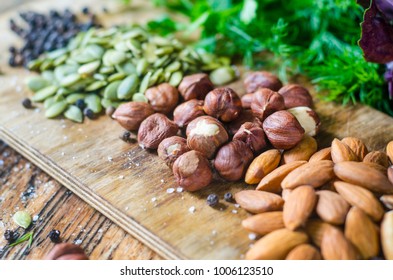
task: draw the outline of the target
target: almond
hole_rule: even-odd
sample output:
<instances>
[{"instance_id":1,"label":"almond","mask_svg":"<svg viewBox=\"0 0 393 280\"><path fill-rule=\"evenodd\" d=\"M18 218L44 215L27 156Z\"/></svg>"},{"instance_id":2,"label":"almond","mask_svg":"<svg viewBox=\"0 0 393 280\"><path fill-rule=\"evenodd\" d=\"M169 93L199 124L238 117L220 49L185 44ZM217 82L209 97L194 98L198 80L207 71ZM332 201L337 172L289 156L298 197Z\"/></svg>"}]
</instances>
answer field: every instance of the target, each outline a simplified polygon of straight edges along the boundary
<instances>
[{"instance_id":1,"label":"almond","mask_svg":"<svg viewBox=\"0 0 393 280\"><path fill-rule=\"evenodd\" d=\"M295 161L305 161L309 160L312 155L317 151L317 144L316 140L312 137L307 135L305 135L301 141L293 148L284 152L283 155L283 162L285 163L289 163Z\"/></svg>"},{"instance_id":2,"label":"almond","mask_svg":"<svg viewBox=\"0 0 393 280\"><path fill-rule=\"evenodd\" d=\"M281 159L281 155L280 151L276 149L272 149L264 152L254 159L248 168L245 177L245 182L249 184L258 184L262 178L274 170L279 164Z\"/></svg>"},{"instance_id":3,"label":"almond","mask_svg":"<svg viewBox=\"0 0 393 280\"><path fill-rule=\"evenodd\" d=\"M288 174L284 179L281 184L282 188L287 188L292 189L297 187L301 185L308 185L312 186L316 188L321 186L331 180L335 177L333 170L333 162L328 160L320 160L322 161L309 162L299 167Z\"/></svg>"},{"instance_id":4,"label":"almond","mask_svg":"<svg viewBox=\"0 0 393 280\"><path fill-rule=\"evenodd\" d=\"M337 177L346 182L361 186L375 192L386 194L393 193L393 184L389 182L388 177L375 169L362 162L341 162L334 165L334 171Z\"/></svg>"},{"instance_id":5,"label":"almond","mask_svg":"<svg viewBox=\"0 0 393 280\"><path fill-rule=\"evenodd\" d=\"M332 142L331 147L331 156L334 163L335 163L346 161L359 161L359 159L357 155L351 149L348 145L342 142L335 138Z\"/></svg>"},{"instance_id":6,"label":"almond","mask_svg":"<svg viewBox=\"0 0 393 280\"><path fill-rule=\"evenodd\" d=\"M387 168L389 167L389 159L386 153L378 151L374 151L369 153L364 157L363 162L367 162L374 163L378 164Z\"/></svg>"},{"instance_id":7,"label":"almond","mask_svg":"<svg viewBox=\"0 0 393 280\"><path fill-rule=\"evenodd\" d=\"M387 170L387 168L379 164L375 163L367 162L365 162L363 163L370 167L382 173L382 174L386 174Z\"/></svg>"},{"instance_id":8,"label":"almond","mask_svg":"<svg viewBox=\"0 0 393 280\"><path fill-rule=\"evenodd\" d=\"M327 148L321 149L321 150L312 155L310 159L309 158L309 162L313 162L323 160L331 160L331 148L329 147Z\"/></svg>"},{"instance_id":9,"label":"almond","mask_svg":"<svg viewBox=\"0 0 393 280\"><path fill-rule=\"evenodd\" d=\"M347 202L353 206L359 207L361 209L375 221L377 222L381 220L384 213L383 208L381 204L372 193L368 190L359 186L343 182L337 181L335 185L337 191Z\"/></svg>"},{"instance_id":10,"label":"almond","mask_svg":"<svg viewBox=\"0 0 393 280\"><path fill-rule=\"evenodd\" d=\"M388 168L387 171L388 179L393 186L393 166L392 166Z\"/></svg>"},{"instance_id":11,"label":"almond","mask_svg":"<svg viewBox=\"0 0 393 280\"><path fill-rule=\"evenodd\" d=\"M345 237L342 231L336 228L332 227L327 229L323 236L321 244L321 253L324 259L329 260L354 260L358 259L358 253L355 248Z\"/></svg>"},{"instance_id":12,"label":"almond","mask_svg":"<svg viewBox=\"0 0 393 280\"><path fill-rule=\"evenodd\" d=\"M356 207L352 207L348 213L346 220L345 227L345 236L356 248L360 254L364 259L368 259L372 257L378 256L379 252L379 234L375 225L369 217L360 208Z\"/></svg>"},{"instance_id":13,"label":"almond","mask_svg":"<svg viewBox=\"0 0 393 280\"><path fill-rule=\"evenodd\" d=\"M380 197L380 201L384 204L385 207L391 210L393 209L393 195L384 195Z\"/></svg>"},{"instance_id":14,"label":"almond","mask_svg":"<svg viewBox=\"0 0 393 280\"><path fill-rule=\"evenodd\" d=\"M387 144L386 151L386 152L389 158L391 163L393 164L393 141L391 141Z\"/></svg>"},{"instance_id":15,"label":"almond","mask_svg":"<svg viewBox=\"0 0 393 280\"><path fill-rule=\"evenodd\" d=\"M280 260L284 259L291 250L295 247L308 241L308 238L306 234L301 232L294 232L284 228L272 232L266 235L257 241L254 245L246 254L245 258L248 260Z\"/></svg>"},{"instance_id":16,"label":"almond","mask_svg":"<svg viewBox=\"0 0 393 280\"><path fill-rule=\"evenodd\" d=\"M319 247L321 247L322 240L325 233L329 228L335 228L335 227L331 225L320 220L309 220L306 225L305 229L307 234L309 235L313 242L313 243Z\"/></svg>"},{"instance_id":17,"label":"almond","mask_svg":"<svg viewBox=\"0 0 393 280\"><path fill-rule=\"evenodd\" d=\"M311 214L315 206L316 202L316 196L314 188L309 186L300 186L292 191L289 195L284 205L283 214L284 223L287 228L291 230L295 230L301 226L305 224L308 218Z\"/></svg>"},{"instance_id":18,"label":"almond","mask_svg":"<svg viewBox=\"0 0 393 280\"><path fill-rule=\"evenodd\" d=\"M295 247L295 248L290 251L286 258L286 260L321 260L321 255L319 251L313 246L309 244L302 244Z\"/></svg>"},{"instance_id":19,"label":"almond","mask_svg":"<svg viewBox=\"0 0 393 280\"><path fill-rule=\"evenodd\" d=\"M280 166L264 177L262 179L258 185L256 189L258 190L276 193L280 193L282 189L281 184L283 180L289 173L297 168L302 165L306 163L306 161L295 161L290 163Z\"/></svg>"},{"instance_id":20,"label":"almond","mask_svg":"<svg viewBox=\"0 0 393 280\"><path fill-rule=\"evenodd\" d=\"M382 247L385 258L385 259L389 260L393 260L393 211L388 211L384 216L383 220L381 224L381 239Z\"/></svg>"},{"instance_id":21,"label":"almond","mask_svg":"<svg viewBox=\"0 0 393 280\"><path fill-rule=\"evenodd\" d=\"M239 192L235 194L235 199L238 204L243 208L248 211L252 213L261 213L269 211L277 211L282 210L283 205L284 201L279 195L270 193L268 192L252 190L245 190Z\"/></svg>"},{"instance_id":22,"label":"almond","mask_svg":"<svg viewBox=\"0 0 393 280\"><path fill-rule=\"evenodd\" d=\"M242 221L242 226L247 230L258 234L263 235L267 234L278 229L284 228L283 215L283 211L275 211L273 212L268 212L254 215Z\"/></svg>"},{"instance_id":23,"label":"almond","mask_svg":"<svg viewBox=\"0 0 393 280\"><path fill-rule=\"evenodd\" d=\"M341 225L345 222L345 218L349 210L350 206L340 195L334 192L326 190L321 190L316 193L318 198L318 202L316 206L316 211L318 215L323 221L337 225Z\"/></svg>"},{"instance_id":24,"label":"almond","mask_svg":"<svg viewBox=\"0 0 393 280\"><path fill-rule=\"evenodd\" d=\"M363 159L366 155L368 152L368 150L366 146L363 141L357 138L353 137L346 137L342 139L341 142L349 146L349 147L357 156L359 160L363 160Z\"/></svg>"}]
</instances>

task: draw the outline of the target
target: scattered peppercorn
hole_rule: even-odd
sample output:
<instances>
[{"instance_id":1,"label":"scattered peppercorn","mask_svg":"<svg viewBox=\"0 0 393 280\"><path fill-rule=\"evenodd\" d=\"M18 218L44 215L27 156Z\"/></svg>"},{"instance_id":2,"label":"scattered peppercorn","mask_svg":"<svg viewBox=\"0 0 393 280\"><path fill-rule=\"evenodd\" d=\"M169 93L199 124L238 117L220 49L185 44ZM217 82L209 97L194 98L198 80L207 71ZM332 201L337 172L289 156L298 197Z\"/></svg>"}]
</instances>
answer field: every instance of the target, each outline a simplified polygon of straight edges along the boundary
<instances>
[{"instance_id":1,"label":"scattered peppercorn","mask_svg":"<svg viewBox=\"0 0 393 280\"><path fill-rule=\"evenodd\" d=\"M105 110L107 116L112 117L113 113L115 112L116 108L112 106L110 106L106 108L106 112Z\"/></svg>"},{"instance_id":2,"label":"scattered peppercorn","mask_svg":"<svg viewBox=\"0 0 393 280\"><path fill-rule=\"evenodd\" d=\"M75 103L75 104L79 109L84 110L84 109L86 106L86 104L84 100L82 99L78 99Z\"/></svg>"},{"instance_id":3,"label":"scattered peppercorn","mask_svg":"<svg viewBox=\"0 0 393 280\"><path fill-rule=\"evenodd\" d=\"M87 7L83 7L82 10L81 10L84 15L86 15L90 13L89 8Z\"/></svg>"},{"instance_id":4,"label":"scattered peppercorn","mask_svg":"<svg viewBox=\"0 0 393 280\"><path fill-rule=\"evenodd\" d=\"M4 237L6 241L7 240L10 243L14 242L19 236L19 233L12 230L7 229L4 233Z\"/></svg>"},{"instance_id":5,"label":"scattered peppercorn","mask_svg":"<svg viewBox=\"0 0 393 280\"><path fill-rule=\"evenodd\" d=\"M14 19L9 20L10 29L25 41L20 49L13 46L9 47L9 51L11 56L9 60L9 65L13 67L25 65L26 66L31 61L37 58L40 54L67 46L68 42L81 31L85 31L95 26L99 26L93 14L89 13L87 22L80 22L70 10L66 9L64 12L60 12L52 10L47 14L43 14L32 11L23 12L19 14L20 18L25 22L19 26Z\"/></svg>"},{"instance_id":6,"label":"scattered peppercorn","mask_svg":"<svg viewBox=\"0 0 393 280\"><path fill-rule=\"evenodd\" d=\"M90 119L94 119L95 116L93 111L91 109L87 108L85 108L83 112L86 117Z\"/></svg>"},{"instance_id":7,"label":"scattered peppercorn","mask_svg":"<svg viewBox=\"0 0 393 280\"><path fill-rule=\"evenodd\" d=\"M23 107L27 109L31 109L33 107L32 104L31 100L28 98L24 98L22 101L22 103Z\"/></svg>"},{"instance_id":8,"label":"scattered peppercorn","mask_svg":"<svg viewBox=\"0 0 393 280\"><path fill-rule=\"evenodd\" d=\"M125 142L129 142L130 140L131 133L128 131L124 131L124 132L121 136L120 138Z\"/></svg>"},{"instance_id":9,"label":"scattered peppercorn","mask_svg":"<svg viewBox=\"0 0 393 280\"><path fill-rule=\"evenodd\" d=\"M224 200L228 202L233 202L233 197L232 193L228 193L230 192L224 194Z\"/></svg>"},{"instance_id":10,"label":"scattered peppercorn","mask_svg":"<svg viewBox=\"0 0 393 280\"><path fill-rule=\"evenodd\" d=\"M53 243L59 243L60 241L60 231L55 229L54 229L49 232L48 236Z\"/></svg>"},{"instance_id":11,"label":"scattered peppercorn","mask_svg":"<svg viewBox=\"0 0 393 280\"><path fill-rule=\"evenodd\" d=\"M207 204L212 207L216 206L218 204L219 200L218 196L215 194L210 194L207 198Z\"/></svg>"}]
</instances>

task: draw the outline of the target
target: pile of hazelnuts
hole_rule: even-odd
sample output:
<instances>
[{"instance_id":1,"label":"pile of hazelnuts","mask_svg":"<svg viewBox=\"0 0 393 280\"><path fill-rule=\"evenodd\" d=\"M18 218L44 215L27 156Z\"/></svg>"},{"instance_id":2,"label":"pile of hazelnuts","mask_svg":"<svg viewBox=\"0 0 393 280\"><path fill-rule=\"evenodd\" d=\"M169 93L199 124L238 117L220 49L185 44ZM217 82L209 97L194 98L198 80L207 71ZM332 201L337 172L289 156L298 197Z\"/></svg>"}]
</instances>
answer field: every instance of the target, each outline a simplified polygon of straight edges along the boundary
<instances>
[{"instance_id":1,"label":"pile of hazelnuts","mask_svg":"<svg viewBox=\"0 0 393 280\"><path fill-rule=\"evenodd\" d=\"M195 74L184 77L178 88L165 83L148 89L145 94L150 103L131 102L120 105L112 116L128 131L137 131L137 139L140 146L145 149L157 150L159 156L173 172L179 186L189 191L196 191L209 185L217 173L220 178L229 181L237 181L243 178L252 160L262 152L270 148L285 150L295 147L302 139L305 134L316 136L320 126L318 115L311 109L313 102L311 95L305 87L295 84L284 85L277 77L269 72L260 71L247 74L244 83L247 94L241 97L230 87L215 88L207 74Z\"/></svg>"}]
</instances>

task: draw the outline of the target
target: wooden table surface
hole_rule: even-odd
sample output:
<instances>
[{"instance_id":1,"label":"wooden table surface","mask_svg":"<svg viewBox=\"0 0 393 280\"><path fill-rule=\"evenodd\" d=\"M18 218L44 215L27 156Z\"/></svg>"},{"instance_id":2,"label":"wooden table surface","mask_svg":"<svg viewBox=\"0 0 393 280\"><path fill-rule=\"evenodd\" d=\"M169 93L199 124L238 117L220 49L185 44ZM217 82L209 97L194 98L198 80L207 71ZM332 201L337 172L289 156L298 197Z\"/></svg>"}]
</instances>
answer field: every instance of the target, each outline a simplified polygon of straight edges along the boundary
<instances>
[{"instance_id":1,"label":"wooden table surface","mask_svg":"<svg viewBox=\"0 0 393 280\"><path fill-rule=\"evenodd\" d=\"M61 233L62 241L75 243L80 245L91 259L161 259L158 255L128 234L57 182L12 149L0 139L0 259L12 260L17 259L42 259L45 255L54 245L47 236L52 229L58 229ZM19 210L26 210L33 216L34 222L32 228L34 235L32 246L28 248L27 242L10 248L3 236L5 230L16 228L12 220L12 215ZM18 5L28 0L1 0L0 5L0 13Z\"/></svg>"}]
</instances>

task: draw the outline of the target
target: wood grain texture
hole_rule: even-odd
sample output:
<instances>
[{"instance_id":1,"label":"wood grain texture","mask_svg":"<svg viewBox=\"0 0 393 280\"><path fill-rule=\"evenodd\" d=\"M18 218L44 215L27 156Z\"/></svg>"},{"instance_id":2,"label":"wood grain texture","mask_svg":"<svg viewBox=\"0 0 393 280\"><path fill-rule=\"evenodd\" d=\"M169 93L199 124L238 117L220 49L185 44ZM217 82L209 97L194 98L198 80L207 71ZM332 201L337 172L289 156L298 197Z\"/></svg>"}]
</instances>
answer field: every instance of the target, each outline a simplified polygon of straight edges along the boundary
<instances>
[{"instance_id":1,"label":"wood grain texture","mask_svg":"<svg viewBox=\"0 0 393 280\"><path fill-rule=\"evenodd\" d=\"M33 260L42 259L55 245L46 237L53 228L61 231L62 241L77 243L84 249L89 258L95 260L102 259L106 260L111 259L159 259L159 256L117 226L107 218L88 205L70 191L62 186L5 144L0 141L0 206L2 210L0 214L0 259L29 259ZM34 241L30 249L26 243L11 248L7 246L8 242L3 238L4 230L9 229L14 229L15 225L12 221L12 214L19 210L26 210L37 219L33 224L34 236Z\"/></svg>"},{"instance_id":2,"label":"wood grain texture","mask_svg":"<svg viewBox=\"0 0 393 280\"><path fill-rule=\"evenodd\" d=\"M248 187L243 183L215 182L205 190L195 193L166 193L167 188L177 188L170 170L152 153L142 150L135 144L130 145L117 139L123 130L112 120L104 116L94 121L86 120L84 124L75 124L65 120L46 120L39 107L34 110L23 110L19 101L30 94L22 83L28 72L21 70L11 70L5 67L6 75L0 78L0 137L10 145L113 221L166 258L219 259L240 259L248 249L250 241L246 233L240 226L241 220L248 215L245 211L237 209L233 204L227 203L220 209L214 209L206 205L205 199L209 193L215 192L222 198L225 192L235 192ZM371 149L382 149L387 142L393 138L393 123L391 118L370 108L361 106L351 107L343 107L330 103L316 102L316 110L320 114L323 124L318 140L321 147L328 146L333 137L357 136L364 140ZM106 17L105 22L120 22L125 19L143 21L156 15L151 9L147 9L143 6L139 6L134 10ZM15 38L6 31L5 16L0 19L0 40L10 42ZM240 81L231 86L241 94L245 93ZM40 1L42 5L33 7L48 9L51 5L49 1ZM194 214L189 211L189 207L196 207ZM66 6L72 1L68 0L60 4ZM93 6L98 7L100 2L96 1ZM87 1L82 1L77 5L84 5Z\"/></svg>"}]
</instances>

